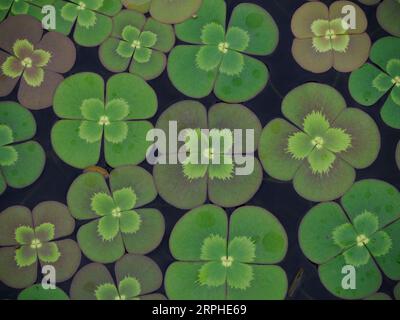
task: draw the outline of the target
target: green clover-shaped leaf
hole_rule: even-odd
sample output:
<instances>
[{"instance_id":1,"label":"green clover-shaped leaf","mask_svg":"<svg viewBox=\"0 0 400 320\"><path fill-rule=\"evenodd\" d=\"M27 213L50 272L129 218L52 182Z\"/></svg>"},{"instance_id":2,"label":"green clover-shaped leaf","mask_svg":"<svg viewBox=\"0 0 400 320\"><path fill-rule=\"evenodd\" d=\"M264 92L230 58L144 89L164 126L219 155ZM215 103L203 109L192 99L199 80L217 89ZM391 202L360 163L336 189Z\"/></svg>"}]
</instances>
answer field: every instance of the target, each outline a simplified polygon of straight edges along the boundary
<instances>
[{"instance_id":1,"label":"green clover-shaped leaf","mask_svg":"<svg viewBox=\"0 0 400 320\"><path fill-rule=\"evenodd\" d=\"M204 0L201 7L195 17L177 25L176 30L177 37L192 45L181 45L176 47L171 51L168 62L168 73L172 82L177 89L186 95L195 98L205 97L213 91L219 99L229 102L239 102L248 100L257 95L266 85L268 78L268 71L264 64L248 55L268 55L275 49L278 38L278 30L272 17L264 10L256 5L243 3L237 6L233 12L229 24L225 26L226 6L224 0ZM262 34L268 41L260 42ZM246 23L246 21L255 21L255 23Z\"/></svg>"}]
</instances>

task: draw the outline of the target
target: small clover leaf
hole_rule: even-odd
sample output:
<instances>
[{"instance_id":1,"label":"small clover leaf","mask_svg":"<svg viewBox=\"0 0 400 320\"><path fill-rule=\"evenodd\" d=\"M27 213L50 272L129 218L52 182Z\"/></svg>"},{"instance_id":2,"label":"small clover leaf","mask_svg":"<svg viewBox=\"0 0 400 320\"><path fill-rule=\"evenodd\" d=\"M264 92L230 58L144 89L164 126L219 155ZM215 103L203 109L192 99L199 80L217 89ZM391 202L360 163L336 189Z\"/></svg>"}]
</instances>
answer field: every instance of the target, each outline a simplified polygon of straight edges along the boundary
<instances>
[{"instance_id":1,"label":"small clover leaf","mask_svg":"<svg viewBox=\"0 0 400 320\"><path fill-rule=\"evenodd\" d=\"M226 37L226 42L229 43L230 48L233 50L241 51L245 51L248 47L250 42L250 37L247 31L244 30L238 27L230 27L227 32Z\"/></svg>"},{"instance_id":2,"label":"small clover leaf","mask_svg":"<svg viewBox=\"0 0 400 320\"><path fill-rule=\"evenodd\" d=\"M91 209L99 215L101 216L110 215L115 208L115 204L113 198L109 195L106 193L95 193L91 200Z\"/></svg>"},{"instance_id":3,"label":"small clover leaf","mask_svg":"<svg viewBox=\"0 0 400 320\"><path fill-rule=\"evenodd\" d=\"M103 132L103 130L102 126L101 126L96 123L92 121L82 121L82 122L79 128L79 137L89 143L94 143L101 140Z\"/></svg>"},{"instance_id":4,"label":"small clover leaf","mask_svg":"<svg viewBox=\"0 0 400 320\"><path fill-rule=\"evenodd\" d=\"M124 27L124 28L122 31L122 38L126 41L132 44L133 42L134 41L139 39L140 34L140 30L134 26L128 25Z\"/></svg>"},{"instance_id":5,"label":"small clover leaf","mask_svg":"<svg viewBox=\"0 0 400 320\"><path fill-rule=\"evenodd\" d=\"M105 108L105 112L110 121L119 121L124 119L129 113L129 106L127 102L123 99L114 99L107 103L107 104Z\"/></svg>"},{"instance_id":6,"label":"small clover leaf","mask_svg":"<svg viewBox=\"0 0 400 320\"><path fill-rule=\"evenodd\" d=\"M219 235L211 235L204 240L201 249L201 253L200 258L203 260L219 260L221 257L226 255L226 239L225 239Z\"/></svg>"},{"instance_id":7,"label":"small clover leaf","mask_svg":"<svg viewBox=\"0 0 400 320\"><path fill-rule=\"evenodd\" d=\"M343 255L347 264L357 267L367 264L370 258L370 255L368 251L365 247L364 245L358 246L360 245L357 245L344 252Z\"/></svg>"},{"instance_id":8,"label":"small clover leaf","mask_svg":"<svg viewBox=\"0 0 400 320\"><path fill-rule=\"evenodd\" d=\"M341 128L330 128L325 132L324 137L324 139L325 147L329 150L335 153L339 153L345 151L351 147L351 136L345 132L345 130Z\"/></svg>"},{"instance_id":9,"label":"small clover leaf","mask_svg":"<svg viewBox=\"0 0 400 320\"><path fill-rule=\"evenodd\" d=\"M157 44L157 35L154 33L150 31L143 31L140 35L139 40L141 43L141 45L147 48L150 48Z\"/></svg>"},{"instance_id":10,"label":"small clover leaf","mask_svg":"<svg viewBox=\"0 0 400 320\"><path fill-rule=\"evenodd\" d=\"M99 234L104 241L112 241L118 234L120 230L120 226L119 219L111 215L107 215L99 219L97 229Z\"/></svg>"},{"instance_id":11,"label":"small clover leaf","mask_svg":"<svg viewBox=\"0 0 400 320\"><path fill-rule=\"evenodd\" d=\"M377 89L378 91L386 93L393 85L392 79L387 74L382 72L383 73L378 74L373 80L372 83L373 87Z\"/></svg>"},{"instance_id":12,"label":"small clover leaf","mask_svg":"<svg viewBox=\"0 0 400 320\"><path fill-rule=\"evenodd\" d=\"M287 152L288 152L292 155L294 159L298 160L302 160L306 158L310 154L314 147L311 141L311 137L303 132L297 132L295 133L289 137L288 141L288 145Z\"/></svg>"},{"instance_id":13,"label":"small clover leaf","mask_svg":"<svg viewBox=\"0 0 400 320\"><path fill-rule=\"evenodd\" d=\"M379 221L377 216L370 212L366 211L356 217L353 222L355 228L359 234L363 234L367 236L371 235L377 231L379 227Z\"/></svg>"},{"instance_id":14,"label":"small clover leaf","mask_svg":"<svg viewBox=\"0 0 400 320\"><path fill-rule=\"evenodd\" d=\"M217 23L214 22L204 25L201 32L201 39L204 44L209 45L218 45L225 40L225 32L224 27Z\"/></svg>"},{"instance_id":15,"label":"small clover leaf","mask_svg":"<svg viewBox=\"0 0 400 320\"><path fill-rule=\"evenodd\" d=\"M373 235L367 245L368 249L371 251L372 255L376 257L380 257L384 256L389 252L392 247L392 240L388 234L384 231L379 231Z\"/></svg>"},{"instance_id":16,"label":"small clover leaf","mask_svg":"<svg viewBox=\"0 0 400 320\"><path fill-rule=\"evenodd\" d=\"M129 234L133 234L137 232L140 228L142 224L142 220L139 214L132 210L130 211L123 212L121 213L120 222L120 231L123 233Z\"/></svg>"},{"instance_id":17,"label":"small clover leaf","mask_svg":"<svg viewBox=\"0 0 400 320\"><path fill-rule=\"evenodd\" d=\"M84 99L80 108L82 115L85 119L93 121L98 121L100 118L104 113L104 106L103 102L99 99L95 98Z\"/></svg>"},{"instance_id":18,"label":"small clover leaf","mask_svg":"<svg viewBox=\"0 0 400 320\"><path fill-rule=\"evenodd\" d=\"M46 263L53 263L57 262L61 255L61 254L56 243L52 242L47 242L49 243L44 243L41 247L37 249L37 253L40 260Z\"/></svg>"},{"instance_id":19,"label":"small clover leaf","mask_svg":"<svg viewBox=\"0 0 400 320\"><path fill-rule=\"evenodd\" d=\"M356 242L357 235L356 232L353 227L350 223L345 223L335 228L332 234L332 237L335 244L344 249L352 246L357 243Z\"/></svg>"},{"instance_id":20,"label":"small clover leaf","mask_svg":"<svg viewBox=\"0 0 400 320\"><path fill-rule=\"evenodd\" d=\"M208 262L203 265L200 269L198 275L198 282L203 286L205 285L211 287L218 287L222 285L226 282L227 271L225 266L221 262L213 261L212 262Z\"/></svg>"},{"instance_id":21,"label":"small clover leaf","mask_svg":"<svg viewBox=\"0 0 400 320\"><path fill-rule=\"evenodd\" d=\"M118 291L115 285L111 283L105 283L98 286L95 291L95 296L97 300L119 300L119 296Z\"/></svg>"},{"instance_id":22,"label":"small clover leaf","mask_svg":"<svg viewBox=\"0 0 400 320\"><path fill-rule=\"evenodd\" d=\"M253 268L249 265L242 263L240 263L234 262L231 267L227 269L227 282L230 287L236 289L244 290L250 287L252 281L254 277L254 273Z\"/></svg>"},{"instance_id":23,"label":"small clover leaf","mask_svg":"<svg viewBox=\"0 0 400 320\"><path fill-rule=\"evenodd\" d=\"M104 130L105 138L108 141L112 143L117 144L122 142L127 138L128 134L128 127L127 123L119 121L120 122L113 122L108 125L106 125Z\"/></svg>"},{"instance_id":24,"label":"small clover leaf","mask_svg":"<svg viewBox=\"0 0 400 320\"><path fill-rule=\"evenodd\" d=\"M113 193L113 197L117 206L123 210L129 210L135 207L137 200L137 196L133 189L130 187L126 188L124 188L116 191Z\"/></svg>"},{"instance_id":25,"label":"small clover leaf","mask_svg":"<svg viewBox=\"0 0 400 320\"><path fill-rule=\"evenodd\" d=\"M141 292L141 286L139 281L135 277L127 276L125 278L121 280L118 286L119 295L121 299L122 300L129 299L133 299L139 296Z\"/></svg>"},{"instance_id":26,"label":"small clover leaf","mask_svg":"<svg viewBox=\"0 0 400 320\"><path fill-rule=\"evenodd\" d=\"M305 132L311 136L321 135L325 133L329 128L330 126L329 122L326 117L322 112L317 111L313 111L305 117L303 123L303 127Z\"/></svg>"},{"instance_id":27,"label":"small clover leaf","mask_svg":"<svg viewBox=\"0 0 400 320\"><path fill-rule=\"evenodd\" d=\"M30 246L25 245L15 250L15 260L18 267L26 267L30 266L36 262L37 260L37 252L36 250L31 248Z\"/></svg>"},{"instance_id":28,"label":"small clover leaf","mask_svg":"<svg viewBox=\"0 0 400 320\"><path fill-rule=\"evenodd\" d=\"M42 223L42 224L36 227L35 227L34 231L37 239L38 239L41 241L50 241L54 239L55 235L55 225L51 223Z\"/></svg>"},{"instance_id":29,"label":"small clover leaf","mask_svg":"<svg viewBox=\"0 0 400 320\"><path fill-rule=\"evenodd\" d=\"M256 248L255 244L254 243L251 239L247 237L242 236L240 237L236 237L230 241L228 248L228 254L233 257L234 261L236 261L248 263L253 262L256 256L255 252Z\"/></svg>"},{"instance_id":30,"label":"small clover leaf","mask_svg":"<svg viewBox=\"0 0 400 320\"><path fill-rule=\"evenodd\" d=\"M137 62L141 63L145 63L149 62L152 54L152 50L148 48L142 47L138 48L137 47L134 54L134 58Z\"/></svg>"},{"instance_id":31,"label":"small clover leaf","mask_svg":"<svg viewBox=\"0 0 400 320\"><path fill-rule=\"evenodd\" d=\"M10 166L16 163L18 159L18 153L14 147L10 146L3 146L1 147L0 148L0 166Z\"/></svg>"},{"instance_id":32,"label":"small clover leaf","mask_svg":"<svg viewBox=\"0 0 400 320\"><path fill-rule=\"evenodd\" d=\"M83 27L88 28L95 26L97 21L97 18L95 13L89 10L85 10L85 8L79 6L78 8L77 6L78 13L78 17L77 21L79 25Z\"/></svg>"},{"instance_id":33,"label":"small clover leaf","mask_svg":"<svg viewBox=\"0 0 400 320\"><path fill-rule=\"evenodd\" d=\"M24 245L31 244L31 242L34 238L34 229L28 226L19 226L15 231L15 239L19 244Z\"/></svg>"}]
</instances>

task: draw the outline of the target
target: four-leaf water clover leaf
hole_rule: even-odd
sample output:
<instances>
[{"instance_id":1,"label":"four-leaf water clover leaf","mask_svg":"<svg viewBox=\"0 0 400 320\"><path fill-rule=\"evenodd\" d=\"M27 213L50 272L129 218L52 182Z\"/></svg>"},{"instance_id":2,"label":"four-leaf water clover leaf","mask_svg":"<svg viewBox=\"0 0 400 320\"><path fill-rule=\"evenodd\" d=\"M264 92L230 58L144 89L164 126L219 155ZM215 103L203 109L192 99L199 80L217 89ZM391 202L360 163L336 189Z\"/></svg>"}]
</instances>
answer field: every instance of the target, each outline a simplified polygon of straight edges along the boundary
<instances>
[{"instance_id":1,"label":"four-leaf water clover leaf","mask_svg":"<svg viewBox=\"0 0 400 320\"><path fill-rule=\"evenodd\" d=\"M104 177L99 173L94 172L84 173L75 180L68 191L67 197L68 205L72 215L79 220L93 220L79 228L77 239L82 252L93 261L103 263L110 263L119 259L126 251L130 253L145 254L155 249L160 243L164 233L164 219L161 213L156 209L140 208L155 199L157 195L152 176L145 170L139 167L127 166L114 169L109 176L109 188Z\"/></svg>"},{"instance_id":2,"label":"four-leaf water clover leaf","mask_svg":"<svg viewBox=\"0 0 400 320\"><path fill-rule=\"evenodd\" d=\"M94 73L80 73L70 76L61 83L56 92L53 105L55 113L62 119L54 125L51 135L53 148L57 154L63 161L76 168L85 168L98 163L102 149L102 140L104 140L104 153L106 162L113 167L131 164L138 164L145 159L147 149L151 143L146 140L147 132L153 128L151 122L142 120L153 117L157 109L157 98L153 89L140 77L127 73L116 74L107 80L106 89L103 78Z\"/></svg>"},{"instance_id":3,"label":"four-leaf water clover leaf","mask_svg":"<svg viewBox=\"0 0 400 320\"><path fill-rule=\"evenodd\" d=\"M131 254L127 254L117 261L114 268L116 282L110 272L104 265L97 263L92 263L82 268L75 276L71 284L70 294L71 300L166 300L165 296L158 293L153 293L161 287L163 278L162 272L156 263L151 259L145 256Z\"/></svg>"},{"instance_id":4,"label":"four-leaf water clover leaf","mask_svg":"<svg viewBox=\"0 0 400 320\"><path fill-rule=\"evenodd\" d=\"M12 288L25 288L35 283L37 279L38 265L53 265L57 272L56 282L62 282L67 280L74 275L80 264L81 253L76 242L70 239L63 239L72 234L75 226L75 222L68 210L66 206L57 202L50 201L40 203L31 212L28 208L20 206L12 206L0 213L0 281Z\"/></svg>"},{"instance_id":5,"label":"four-leaf water clover leaf","mask_svg":"<svg viewBox=\"0 0 400 320\"><path fill-rule=\"evenodd\" d=\"M364 112L355 108L347 108L346 103L342 96L337 90L330 86L316 83L307 83L290 91L282 102L282 112L289 121L281 118L274 119L264 128L260 138L259 155L265 171L273 178L284 181L292 180L296 192L304 198L316 202L336 199L343 195L353 184L355 179L355 169L362 169L371 165L377 157L380 149L380 134L376 124L372 118Z\"/></svg>"},{"instance_id":6,"label":"four-leaf water clover leaf","mask_svg":"<svg viewBox=\"0 0 400 320\"><path fill-rule=\"evenodd\" d=\"M273 19L267 11L257 5L246 3L239 4L233 11L230 21L226 30L226 3L222 0L204 0L202 5L196 16L180 24L175 27L177 38L192 45L178 45L171 51L168 61L168 74L174 86L180 91L189 97L200 98L207 96L214 90L215 95L221 100L227 102L241 102L246 101L254 97L265 88L269 76L267 67L260 61L248 55L256 55L261 56L271 54L277 46L279 35L278 29Z\"/></svg>"},{"instance_id":7,"label":"four-leaf water clover leaf","mask_svg":"<svg viewBox=\"0 0 400 320\"><path fill-rule=\"evenodd\" d=\"M175 152L171 152L168 145L165 151L159 149L160 159L165 154L165 162L157 163L153 169L154 180L160 196L167 202L175 207L183 209L191 209L204 203L208 197L212 203L225 207L234 207L242 204L251 199L258 190L262 182L262 167L254 155L257 147L262 125L254 113L242 105L233 105L222 103L214 105L209 111L200 103L196 101L182 101L173 105L163 112L157 121L156 128L162 130L168 137L175 134L170 129L171 122L176 121L178 133L193 132L193 136L204 139L203 144L199 138L197 152L190 153L183 162L172 159L179 156L183 142ZM241 133L242 139L242 145L238 149L238 144L235 140L232 148L225 148L224 143L232 144L232 133L235 129ZM221 139L220 150L215 149L208 143L210 136L216 139ZM238 171L246 165L242 160L247 160L249 171L239 175ZM246 131L251 130L253 136L247 138ZM206 129L210 129L208 134L202 132ZM189 140L187 144L196 143Z\"/></svg>"},{"instance_id":8,"label":"four-leaf water clover leaf","mask_svg":"<svg viewBox=\"0 0 400 320\"><path fill-rule=\"evenodd\" d=\"M400 193L395 187L383 181L377 180L363 180L355 183L352 187L341 199L341 206L333 202L321 203L310 210L306 215L301 223L299 231L299 241L303 252L311 261L319 265L319 275L322 283L333 295L347 299L359 299L369 296L374 293L380 288L382 281L381 271L389 278L393 280L400 280L400 262L398 258L400 254ZM355 268L357 280L356 288L348 290L341 285L343 278L342 270L345 265L350 265Z\"/></svg>"},{"instance_id":9,"label":"four-leaf water clover leaf","mask_svg":"<svg viewBox=\"0 0 400 320\"><path fill-rule=\"evenodd\" d=\"M172 263L167 270L165 278L165 287L168 298L175 299L201 300L228 299L236 300L251 299L257 300L284 299L287 289L287 279L285 271L280 267L275 265L284 259L287 249L287 236L283 227L274 215L262 208L250 206L241 207L233 212L229 219L226 213L222 208L212 205L205 205L189 211L177 222L171 234L170 241L170 250L175 259L180 261Z\"/></svg>"},{"instance_id":10,"label":"four-leaf water clover leaf","mask_svg":"<svg viewBox=\"0 0 400 320\"><path fill-rule=\"evenodd\" d=\"M163 24L151 18L146 19L144 15L135 11L123 10L113 18L114 23L112 35L99 47L99 56L102 63L107 69L113 72L122 72L129 68L129 72L138 75L146 80L150 80L159 76L165 69L167 59L165 53L169 52L173 46L175 41L175 37L173 27L169 25Z\"/></svg>"},{"instance_id":11,"label":"four-leaf water clover leaf","mask_svg":"<svg viewBox=\"0 0 400 320\"><path fill-rule=\"evenodd\" d=\"M42 16L41 12L41 8L45 5L49 5L53 4L55 0L2 0L0 4L0 21L4 20L8 15L16 15L27 14L36 17L40 20Z\"/></svg>"},{"instance_id":12,"label":"four-leaf water clover leaf","mask_svg":"<svg viewBox=\"0 0 400 320\"><path fill-rule=\"evenodd\" d=\"M30 109L40 109L49 107L52 103L54 93L58 85L63 79L62 73L69 71L75 63L76 55L76 50L72 41L67 37L56 32L48 32L43 35L43 30L40 22L31 16L23 15L11 16L0 24L0 33L8 36L0 38L0 51L0 97L10 94L19 81L18 99L21 104Z\"/></svg>"},{"instance_id":13,"label":"four-leaf water clover leaf","mask_svg":"<svg viewBox=\"0 0 400 320\"><path fill-rule=\"evenodd\" d=\"M145 13L149 12L152 17L157 20L163 23L172 24L176 24L182 22L190 17L195 16L197 11L201 6L202 0L122 0L122 2L126 8Z\"/></svg>"},{"instance_id":14,"label":"four-leaf water clover leaf","mask_svg":"<svg viewBox=\"0 0 400 320\"><path fill-rule=\"evenodd\" d=\"M349 72L358 68L367 60L371 43L369 36L365 32L367 28L367 20L365 14L359 6L349 1L336 1L331 4L329 8L323 2L310 2L303 5L293 14L291 25L292 31L295 37L292 47L292 53L295 60L302 68L315 73L320 73L325 72L332 68L340 72ZM355 8L355 15L356 25L354 29L347 25L343 20L342 8L348 4Z\"/></svg>"},{"instance_id":15,"label":"four-leaf water clover leaf","mask_svg":"<svg viewBox=\"0 0 400 320\"><path fill-rule=\"evenodd\" d=\"M394 128L400 129L400 39L395 37L384 37L375 42L371 50L370 57L371 63L366 63L360 68L352 72L349 79L349 90L353 98L362 105L367 106L371 106L377 103L387 92L388 95L380 113L383 120L386 124Z\"/></svg>"},{"instance_id":16,"label":"four-leaf water clover leaf","mask_svg":"<svg viewBox=\"0 0 400 320\"><path fill-rule=\"evenodd\" d=\"M36 130L36 122L31 112L14 102L0 102L0 195L4 192L8 185L14 188L23 188L29 186L37 180L43 171L45 163L45 153L40 144L34 141L27 141L34 137Z\"/></svg>"},{"instance_id":17,"label":"four-leaf water clover leaf","mask_svg":"<svg viewBox=\"0 0 400 320\"><path fill-rule=\"evenodd\" d=\"M57 20L56 31L60 32L66 35L70 34L74 27L73 37L76 43L82 46L89 47L99 46L112 32L113 24L111 17L115 15L121 10L122 6L120 0L69 0L67 1L57 0L55 4L57 15Z\"/></svg>"}]
</instances>

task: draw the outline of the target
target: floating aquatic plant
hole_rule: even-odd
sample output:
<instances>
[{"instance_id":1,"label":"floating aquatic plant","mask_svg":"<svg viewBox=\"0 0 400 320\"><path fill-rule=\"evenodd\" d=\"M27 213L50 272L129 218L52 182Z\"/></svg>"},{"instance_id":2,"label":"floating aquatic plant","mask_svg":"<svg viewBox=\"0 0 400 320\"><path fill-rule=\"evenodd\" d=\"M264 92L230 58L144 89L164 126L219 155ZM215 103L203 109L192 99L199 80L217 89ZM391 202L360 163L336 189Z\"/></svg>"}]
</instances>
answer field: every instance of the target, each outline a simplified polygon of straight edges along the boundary
<instances>
[{"instance_id":1,"label":"floating aquatic plant","mask_svg":"<svg viewBox=\"0 0 400 320\"><path fill-rule=\"evenodd\" d=\"M176 88L187 96L195 98L205 97L213 91L219 99L228 102L241 102L251 99L264 89L269 76L267 67L260 61L249 56L254 55L261 56L271 54L275 49L279 39L278 29L272 17L262 8L256 5L248 3L239 4L233 11L229 24L226 29L226 3L222 0L204 0L201 7L196 16L180 24L175 27L177 38L192 45L178 45L171 51L168 61L168 71L170 79Z\"/></svg>"},{"instance_id":2,"label":"floating aquatic plant","mask_svg":"<svg viewBox=\"0 0 400 320\"><path fill-rule=\"evenodd\" d=\"M17 16L11 16L0 24L0 34L7 34L7 37L0 37L0 48L5 51L0 51L0 97L6 96L11 93L19 81L18 98L19 102L24 106L30 109L40 109L49 107L52 103L53 96L56 89L59 84L63 79L62 73L69 71L75 63L76 53L75 47L70 39L56 32L48 32L43 35L43 30L40 22L28 15L21 15Z\"/></svg>"},{"instance_id":3,"label":"floating aquatic plant","mask_svg":"<svg viewBox=\"0 0 400 320\"><path fill-rule=\"evenodd\" d=\"M291 27L295 37L292 48L292 53L295 60L302 68L315 73L321 73L327 71L332 68L340 72L349 72L358 68L367 60L371 43L369 36L366 32L367 26L367 20L365 15L361 8L354 3L347 1L336 1L331 4L329 8L323 3L318 1L306 3L296 10L292 18ZM341 11L343 6L351 4L355 9L356 26L354 30L350 28L342 22L343 15Z\"/></svg>"},{"instance_id":4,"label":"floating aquatic plant","mask_svg":"<svg viewBox=\"0 0 400 320\"><path fill-rule=\"evenodd\" d=\"M380 113L383 120L386 124L394 128L400 129L400 39L395 37L384 37L375 42L371 50L370 57L371 63L368 62L358 69L352 72L349 79L349 90L353 98L362 105L367 106L371 106L378 102L384 95L388 94Z\"/></svg>"},{"instance_id":5,"label":"floating aquatic plant","mask_svg":"<svg viewBox=\"0 0 400 320\"><path fill-rule=\"evenodd\" d=\"M285 271L280 267L275 265L285 258L287 247L287 236L285 230L275 216L263 208L247 206L236 209L229 218L222 208L211 205L205 205L192 210L183 216L174 227L170 239L170 250L175 259L180 261L171 264L166 272L165 281L165 287L168 298L198 300L229 299L236 300L251 299L255 300L284 299L287 289L287 279Z\"/></svg>"},{"instance_id":6,"label":"floating aquatic plant","mask_svg":"<svg viewBox=\"0 0 400 320\"><path fill-rule=\"evenodd\" d=\"M72 282L70 292L71 299L76 300L164 300L165 298L162 294L152 293L160 288L162 284L163 276L157 264L151 259L142 255L127 254L118 260L115 264L114 270L116 282L110 272L104 265L97 263L91 263L82 268L75 276Z\"/></svg>"},{"instance_id":7,"label":"floating aquatic plant","mask_svg":"<svg viewBox=\"0 0 400 320\"><path fill-rule=\"evenodd\" d=\"M381 285L382 280L381 271L389 278L393 280L400 280L400 262L398 258L400 250L400 194L396 188L386 182L377 180L363 180L356 183L341 199L341 206L333 202L323 203L316 206L309 211L301 223L299 233L300 245L305 255L313 262L319 264L319 274L322 284L335 296L348 299L358 299L366 297L376 292ZM355 266L356 276L356 289L346 290L341 284L344 276L342 270L345 265Z\"/></svg>"},{"instance_id":8,"label":"floating aquatic plant","mask_svg":"<svg viewBox=\"0 0 400 320\"><path fill-rule=\"evenodd\" d=\"M71 0L67 1L57 0L54 4L56 11L56 31L68 35L73 31L73 37L76 43L82 46L93 47L102 43L112 32L113 23L111 18L119 12L122 7L120 0Z\"/></svg>"},{"instance_id":9,"label":"floating aquatic plant","mask_svg":"<svg viewBox=\"0 0 400 320\"><path fill-rule=\"evenodd\" d=\"M175 41L174 31L172 26L161 23L151 18L146 19L144 15L135 11L123 10L113 18L114 23L111 37L106 40L99 48L99 56L102 63L107 69L113 72L122 72L129 68L129 72L138 75L146 80L150 80L159 76L165 69L167 59L165 53L169 52L173 46Z\"/></svg>"},{"instance_id":10,"label":"floating aquatic plant","mask_svg":"<svg viewBox=\"0 0 400 320\"><path fill-rule=\"evenodd\" d=\"M71 216L66 206L57 202L49 201L40 203L31 212L28 208L21 206L13 206L3 211L0 216L0 280L9 287L16 288L25 288L34 284L37 279L38 265L53 265L57 272L56 281L61 282L68 280L75 273L79 266L81 258L81 253L76 242L70 239L63 239L73 233L75 225L75 221Z\"/></svg>"},{"instance_id":11,"label":"floating aquatic plant","mask_svg":"<svg viewBox=\"0 0 400 320\"><path fill-rule=\"evenodd\" d=\"M202 0L122 0L123 5L128 8L144 13L149 12L153 18L163 23L174 24L182 22L187 19L195 15L195 14L200 7Z\"/></svg>"},{"instance_id":12,"label":"floating aquatic plant","mask_svg":"<svg viewBox=\"0 0 400 320\"><path fill-rule=\"evenodd\" d=\"M361 169L369 166L376 160L380 147L380 133L373 119L364 112L358 109L346 107L346 103L341 94L330 86L316 83L307 83L292 90L284 99L282 105L282 112L289 121L279 118L272 120L264 129L260 137L259 156L265 170L269 175L278 180L287 181L293 180L294 187L298 194L309 200L316 201L329 201L340 197L351 187L355 179L355 169Z\"/></svg>"},{"instance_id":13,"label":"floating aquatic plant","mask_svg":"<svg viewBox=\"0 0 400 320\"><path fill-rule=\"evenodd\" d=\"M53 104L55 113L62 119L55 124L52 130L51 137L54 150L63 161L74 167L83 168L97 164L99 160L104 139L104 153L106 162L113 167L131 164L138 164L145 159L147 149L150 143L146 141L146 133L153 128L152 123L142 120L150 118L154 115L157 109L157 98L153 89L140 77L127 73L123 73L112 76L107 82L106 87L103 78L94 73L80 73L71 76L63 81L57 89Z\"/></svg>"},{"instance_id":14,"label":"floating aquatic plant","mask_svg":"<svg viewBox=\"0 0 400 320\"><path fill-rule=\"evenodd\" d=\"M5 191L8 185L14 188L23 188L29 186L37 180L43 171L45 163L45 154L43 149L40 144L34 141L27 141L33 138L36 132L36 123L32 113L17 103L13 102L0 102L0 195Z\"/></svg>"},{"instance_id":15,"label":"floating aquatic plant","mask_svg":"<svg viewBox=\"0 0 400 320\"><path fill-rule=\"evenodd\" d=\"M48 5L52 5L56 0L2 0L0 4L0 22L5 19L9 15L16 15L27 14L35 17L41 20L42 16L41 10L43 6Z\"/></svg>"},{"instance_id":16,"label":"floating aquatic plant","mask_svg":"<svg viewBox=\"0 0 400 320\"><path fill-rule=\"evenodd\" d=\"M104 263L111 263L122 257L125 251L132 253L145 254L155 249L160 243L164 233L164 220L162 214L156 209L141 208L155 199L157 195L152 176L145 170L139 167L127 166L114 169L109 176L109 187L102 174L91 172L82 174L72 184L67 194L68 204L72 214L77 220L91 221L81 226L77 234L77 239L82 252L92 261Z\"/></svg>"},{"instance_id":17,"label":"floating aquatic plant","mask_svg":"<svg viewBox=\"0 0 400 320\"><path fill-rule=\"evenodd\" d=\"M163 130L168 137L170 133L169 125L171 121L176 121L178 132L188 129L196 130L198 137L206 141L204 149L200 145L196 152L190 152L184 163L173 163L170 159L178 153L168 155L167 164L155 164L153 172L156 186L161 197L170 204L178 208L189 209L196 207L204 203L208 197L212 202L224 207L232 207L240 205L251 199L260 187L262 180L262 171L260 163L253 155L257 146L261 129L261 125L255 114L242 105L216 104L207 112L206 108L200 103L195 101L182 101L171 106L159 117L156 127ZM226 137L232 144L232 133L234 129L238 129L242 132L243 146L241 151L221 143L220 150L215 150L208 144L211 138L217 139ZM254 163L254 167L248 174L238 175L235 169L243 167L244 163L238 163L236 156L247 155ZM247 139L245 135L245 129L254 130L254 140ZM211 129L208 136L199 133L201 129ZM219 164L212 163L216 157L220 157ZM252 142L254 147L246 151L245 146L250 147ZM191 145L190 139L186 144L186 148Z\"/></svg>"},{"instance_id":18,"label":"floating aquatic plant","mask_svg":"<svg viewBox=\"0 0 400 320\"><path fill-rule=\"evenodd\" d=\"M49 289L45 289L42 284L36 284L32 286L25 289L20 292L18 296L18 300L69 300L69 298L67 294L61 289L57 287L53 289L53 288Z\"/></svg>"}]
</instances>

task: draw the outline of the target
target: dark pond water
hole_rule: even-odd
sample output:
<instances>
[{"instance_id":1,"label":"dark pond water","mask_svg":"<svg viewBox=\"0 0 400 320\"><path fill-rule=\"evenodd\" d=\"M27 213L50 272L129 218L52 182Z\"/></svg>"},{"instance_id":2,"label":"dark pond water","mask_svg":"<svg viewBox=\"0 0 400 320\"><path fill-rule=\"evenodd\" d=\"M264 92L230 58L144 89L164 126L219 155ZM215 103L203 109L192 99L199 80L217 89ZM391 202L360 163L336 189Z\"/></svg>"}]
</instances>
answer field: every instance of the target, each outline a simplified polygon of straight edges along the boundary
<instances>
[{"instance_id":1,"label":"dark pond water","mask_svg":"<svg viewBox=\"0 0 400 320\"><path fill-rule=\"evenodd\" d=\"M270 80L265 90L252 100L245 103L259 118L264 127L272 119L282 116L280 108L282 99L290 90L303 83L313 81L328 84L339 90L346 99L348 106L361 108L373 117L378 125L382 136L382 147L378 158L373 165L366 169L357 171L357 179L378 178L386 181L400 188L400 175L394 160L395 149L400 137L400 131L387 127L380 118L379 111L382 100L374 107L365 108L357 104L351 97L348 91L348 74L339 73L334 70L318 75L303 70L293 59L290 51L293 38L290 28L291 17L296 9L306 1L300 0L247 0L265 8L276 19L280 32L280 42L278 48L272 55L260 58L270 69ZM305 269L301 284L290 299L336 299L322 285L319 280L316 266L306 259L298 245L297 234L300 221L305 214L314 204L299 197L293 189L292 183L283 183L270 178L264 172L264 180L261 188L248 204L264 207L276 215L287 231L289 240L288 252L285 259L279 264L286 270L290 285L300 269ZM43 201L52 200L66 203L66 194L71 183L82 172L63 163L52 150L50 139L50 131L57 118L52 108L34 112L38 127L36 138L47 152L47 163L43 174L35 184L23 190L8 189L0 198L0 211L12 205L24 205L30 208ZM166 231L162 244L148 256L155 260L164 272L173 260L168 247L168 240L172 228L185 211L171 207L159 197L149 206L161 209L166 221ZM112 74L103 67L98 59L97 48L84 48L77 45L77 60L74 68L67 75L87 71L95 72L102 75L106 81ZM165 72L162 76L149 83L156 90L159 101L158 114L152 119L153 123L164 110L174 103L188 98L178 92L172 85ZM368 33L373 41L387 35L378 25L375 16L376 7L362 6L368 18ZM0 299L15 299L20 291L11 289L0 283ZM391 294L395 283L385 277L380 291ZM214 95L200 100L205 106L209 107L219 101ZM234 7L242 1L234 0L226 0L228 7L228 17ZM68 293L71 280L58 285ZM0 100L16 100L16 90L11 95ZM81 267L90 262L83 256ZM99 165L107 168L103 158ZM150 166L143 162L142 166L149 170ZM76 230L81 226L78 221ZM322 1L328 4L334 1ZM114 265L109 265L110 271Z\"/></svg>"}]
</instances>

